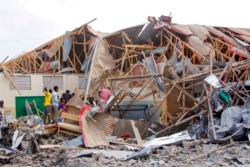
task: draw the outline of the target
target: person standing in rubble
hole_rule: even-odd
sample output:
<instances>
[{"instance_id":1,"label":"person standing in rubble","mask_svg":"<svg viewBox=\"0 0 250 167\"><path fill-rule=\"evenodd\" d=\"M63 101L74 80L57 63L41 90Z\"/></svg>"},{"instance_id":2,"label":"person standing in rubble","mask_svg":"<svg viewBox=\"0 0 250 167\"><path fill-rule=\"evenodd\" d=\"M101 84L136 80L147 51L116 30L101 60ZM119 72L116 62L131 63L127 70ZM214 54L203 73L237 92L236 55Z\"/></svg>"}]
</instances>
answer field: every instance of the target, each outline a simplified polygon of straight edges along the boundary
<instances>
[{"instance_id":1,"label":"person standing in rubble","mask_svg":"<svg viewBox=\"0 0 250 167\"><path fill-rule=\"evenodd\" d=\"M4 110L5 109L4 105L4 101L2 99L0 102L0 126L4 125L5 121L5 117Z\"/></svg>"},{"instance_id":2,"label":"person standing in rubble","mask_svg":"<svg viewBox=\"0 0 250 167\"><path fill-rule=\"evenodd\" d=\"M57 125L58 121L58 111L59 101L59 97L58 93L59 89L58 86L54 86L51 100L52 100L52 105L51 103L52 108L50 109L52 109L53 117L53 123L56 123Z\"/></svg>"},{"instance_id":3,"label":"person standing in rubble","mask_svg":"<svg viewBox=\"0 0 250 167\"><path fill-rule=\"evenodd\" d=\"M98 92L100 99L100 111L103 112L104 112L104 109L107 103L107 102L111 95L111 91L110 87L103 87L102 89L98 91Z\"/></svg>"},{"instance_id":4,"label":"person standing in rubble","mask_svg":"<svg viewBox=\"0 0 250 167\"><path fill-rule=\"evenodd\" d=\"M70 92L70 90L66 90L66 92L62 94L62 95L61 99L62 97L65 101L65 104L69 101L72 96Z\"/></svg>"},{"instance_id":5,"label":"person standing in rubble","mask_svg":"<svg viewBox=\"0 0 250 167\"><path fill-rule=\"evenodd\" d=\"M45 95L44 100L44 111L43 118L44 124L48 124L52 123L50 121L50 116L51 100L51 96L52 96L50 92L48 91L46 87L45 87L43 91L44 95Z\"/></svg>"},{"instance_id":6,"label":"person standing in rubble","mask_svg":"<svg viewBox=\"0 0 250 167\"><path fill-rule=\"evenodd\" d=\"M50 120L54 120L53 119L52 106L50 105L49 116L50 116ZM52 96L53 90L51 89L49 89L49 91L51 95L51 99L50 103L51 105L52 103Z\"/></svg>"}]
</instances>

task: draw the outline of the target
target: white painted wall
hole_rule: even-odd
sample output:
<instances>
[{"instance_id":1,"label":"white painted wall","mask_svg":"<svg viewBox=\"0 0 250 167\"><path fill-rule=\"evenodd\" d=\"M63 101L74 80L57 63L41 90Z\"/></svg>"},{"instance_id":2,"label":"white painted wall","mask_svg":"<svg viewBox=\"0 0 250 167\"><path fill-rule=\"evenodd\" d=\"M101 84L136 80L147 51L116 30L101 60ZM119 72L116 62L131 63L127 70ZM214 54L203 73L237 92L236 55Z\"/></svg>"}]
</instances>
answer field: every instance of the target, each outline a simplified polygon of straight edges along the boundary
<instances>
[{"instance_id":1,"label":"white painted wall","mask_svg":"<svg viewBox=\"0 0 250 167\"><path fill-rule=\"evenodd\" d=\"M43 82L43 76L53 76L53 73L52 75L32 74L33 75L27 74L15 74L15 76L31 76L31 90L19 90L21 94L16 90L11 90L10 87L10 82L8 78L2 73L0 73L0 100L4 100L4 104L6 108L6 110L11 110L12 115L16 116L15 115L15 97L18 96L43 96L43 92L42 91L44 87ZM62 96L60 95L66 91L66 90L70 90L72 94L74 91L76 87L78 90L78 76L82 76L83 75L69 74L59 75L63 77L63 89L59 89L59 95ZM55 85L51 86L48 86L48 89L53 87ZM80 89L80 92L84 91Z\"/></svg>"}]
</instances>

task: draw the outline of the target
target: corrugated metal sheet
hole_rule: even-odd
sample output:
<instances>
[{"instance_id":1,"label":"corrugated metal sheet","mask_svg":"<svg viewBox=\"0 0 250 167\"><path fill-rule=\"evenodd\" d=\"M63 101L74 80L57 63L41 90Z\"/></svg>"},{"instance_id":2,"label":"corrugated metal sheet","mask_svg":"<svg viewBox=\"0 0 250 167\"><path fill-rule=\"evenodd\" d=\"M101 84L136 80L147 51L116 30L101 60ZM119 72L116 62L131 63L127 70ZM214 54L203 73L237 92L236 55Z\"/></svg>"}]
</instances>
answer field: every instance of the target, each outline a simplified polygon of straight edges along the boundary
<instances>
[{"instance_id":1,"label":"corrugated metal sheet","mask_svg":"<svg viewBox=\"0 0 250 167\"><path fill-rule=\"evenodd\" d=\"M187 41L192 47L198 51L203 55L206 56L206 55L210 55L213 51L209 46L205 45L203 41L199 40L201 39L195 36L189 36L187 39Z\"/></svg>"},{"instance_id":2,"label":"corrugated metal sheet","mask_svg":"<svg viewBox=\"0 0 250 167\"><path fill-rule=\"evenodd\" d=\"M92 78L97 78L101 76L107 70L113 69L115 65L114 64L112 55L109 53L107 44L103 39L99 39L95 48L95 53L94 51L95 57L94 55L95 59L92 61L94 61L93 66L94 67L92 72L91 74Z\"/></svg>"},{"instance_id":3,"label":"corrugated metal sheet","mask_svg":"<svg viewBox=\"0 0 250 167\"><path fill-rule=\"evenodd\" d=\"M42 53L46 53L48 57L52 58L59 49L61 46L63 42L63 41L62 37L55 39L54 41L49 44L43 49L40 51L39 55Z\"/></svg>"},{"instance_id":4,"label":"corrugated metal sheet","mask_svg":"<svg viewBox=\"0 0 250 167\"><path fill-rule=\"evenodd\" d=\"M97 126L101 128L104 132L106 136L110 136L112 133L116 123L118 122L118 118L116 118L104 113L98 113L93 116L94 121L95 119L96 121Z\"/></svg>"},{"instance_id":5,"label":"corrugated metal sheet","mask_svg":"<svg viewBox=\"0 0 250 167\"><path fill-rule=\"evenodd\" d=\"M227 35L224 33L214 28L209 26L210 27L207 27L209 32L219 37L224 41L227 42L227 43L239 48L240 49L244 50L245 48L232 38Z\"/></svg>"},{"instance_id":6,"label":"corrugated metal sheet","mask_svg":"<svg viewBox=\"0 0 250 167\"><path fill-rule=\"evenodd\" d=\"M224 41L229 44L233 46L231 49L232 54L236 49L234 48L238 48L237 54L238 52L239 54L239 55L244 57L249 58L250 56L249 52L247 51L245 47L236 41L236 40L222 32L210 26L206 27L208 28L209 32L219 37Z\"/></svg>"},{"instance_id":7,"label":"corrugated metal sheet","mask_svg":"<svg viewBox=\"0 0 250 167\"><path fill-rule=\"evenodd\" d=\"M191 31L192 31L194 35L201 39L202 41L206 40L208 36L210 36L209 32L208 31L205 26L197 25L190 25L188 26Z\"/></svg>"},{"instance_id":8,"label":"corrugated metal sheet","mask_svg":"<svg viewBox=\"0 0 250 167\"><path fill-rule=\"evenodd\" d=\"M109 143L106 136L110 136L112 133L115 125L118 120L119 119L110 116L104 113L96 113L92 118L88 117L88 113L91 109L91 107L87 105L83 105L83 106L80 113L80 123L79 121L80 126L82 129L82 133L84 141L86 147L90 147L103 146L109 145Z\"/></svg>"},{"instance_id":9,"label":"corrugated metal sheet","mask_svg":"<svg viewBox=\"0 0 250 167\"><path fill-rule=\"evenodd\" d=\"M105 146L109 145L109 143L105 135L104 131L100 128L99 128L97 124L87 116L83 116L82 119L82 133L84 141L85 147L92 147L101 146Z\"/></svg>"},{"instance_id":10,"label":"corrugated metal sheet","mask_svg":"<svg viewBox=\"0 0 250 167\"><path fill-rule=\"evenodd\" d=\"M67 60L72 47L72 42L73 42L72 38L71 33L72 32L68 31L64 34L67 34L64 36L63 43L63 61L66 62Z\"/></svg>"},{"instance_id":11,"label":"corrugated metal sheet","mask_svg":"<svg viewBox=\"0 0 250 167\"><path fill-rule=\"evenodd\" d=\"M239 28L229 27L226 29L228 29L233 32L238 33L236 34L243 35L250 36L250 31L247 30L243 28Z\"/></svg>"},{"instance_id":12,"label":"corrugated metal sheet","mask_svg":"<svg viewBox=\"0 0 250 167\"><path fill-rule=\"evenodd\" d=\"M240 35L239 34L240 37L248 41L250 41L250 36Z\"/></svg>"},{"instance_id":13,"label":"corrugated metal sheet","mask_svg":"<svg viewBox=\"0 0 250 167\"><path fill-rule=\"evenodd\" d=\"M192 32L187 25L182 25L174 24L176 25L171 25L172 30L176 32L178 32L185 35L192 35L193 33Z\"/></svg>"}]
</instances>

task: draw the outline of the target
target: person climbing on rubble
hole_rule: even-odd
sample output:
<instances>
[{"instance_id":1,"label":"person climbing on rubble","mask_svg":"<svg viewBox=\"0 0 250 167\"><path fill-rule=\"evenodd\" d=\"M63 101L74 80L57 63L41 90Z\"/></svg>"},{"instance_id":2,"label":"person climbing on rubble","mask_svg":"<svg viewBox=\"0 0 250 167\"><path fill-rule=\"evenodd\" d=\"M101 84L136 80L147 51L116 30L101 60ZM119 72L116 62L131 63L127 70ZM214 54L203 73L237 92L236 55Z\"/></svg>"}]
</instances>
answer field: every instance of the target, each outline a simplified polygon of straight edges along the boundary
<instances>
[{"instance_id":1,"label":"person climbing on rubble","mask_svg":"<svg viewBox=\"0 0 250 167\"><path fill-rule=\"evenodd\" d=\"M103 87L102 89L98 91L98 92L100 99L100 111L103 112L104 112L104 109L107 103L107 102L111 95L111 88L109 87Z\"/></svg>"},{"instance_id":2,"label":"person climbing on rubble","mask_svg":"<svg viewBox=\"0 0 250 167\"><path fill-rule=\"evenodd\" d=\"M59 97L58 93L59 89L58 86L54 86L52 96L52 106L51 110L52 108L53 118L53 123L56 123L57 125L58 121L58 111L59 101Z\"/></svg>"},{"instance_id":3,"label":"person climbing on rubble","mask_svg":"<svg viewBox=\"0 0 250 167\"><path fill-rule=\"evenodd\" d=\"M0 127L3 127L1 126L5 124L5 116L4 109L5 109L4 105L4 101L2 100L0 100Z\"/></svg>"},{"instance_id":4,"label":"person climbing on rubble","mask_svg":"<svg viewBox=\"0 0 250 167\"><path fill-rule=\"evenodd\" d=\"M43 118L44 124L48 124L52 123L50 121L50 116L51 100L51 96L52 96L50 92L48 91L46 87L45 87L43 91L44 95L45 95L44 100L44 111Z\"/></svg>"}]
</instances>

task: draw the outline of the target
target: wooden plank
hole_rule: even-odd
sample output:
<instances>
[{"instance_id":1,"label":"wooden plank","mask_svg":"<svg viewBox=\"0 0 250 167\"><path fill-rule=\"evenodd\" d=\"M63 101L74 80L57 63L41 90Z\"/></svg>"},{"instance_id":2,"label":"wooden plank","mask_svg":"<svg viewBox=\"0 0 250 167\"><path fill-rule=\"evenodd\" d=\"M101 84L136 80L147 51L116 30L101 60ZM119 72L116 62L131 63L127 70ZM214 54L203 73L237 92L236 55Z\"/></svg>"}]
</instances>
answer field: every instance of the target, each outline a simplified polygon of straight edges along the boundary
<instances>
[{"instance_id":1,"label":"wooden plank","mask_svg":"<svg viewBox=\"0 0 250 167\"><path fill-rule=\"evenodd\" d=\"M224 74L228 72L229 65L230 66L231 66L233 61L235 60L235 56L237 52L237 50L236 50L230 59L226 66L226 68L225 66L222 72L221 72L219 77L217 78L220 80L222 80L222 77L226 75Z\"/></svg>"},{"instance_id":2,"label":"wooden plank","mask_svg":"<svg viewBox=\"0 0 250 167\"><path fill-rule=\"evenodd\" d=\"M42 149L49 148L57 148L62 147L62 145L48 144L46 145L42 145L38 146Z\"/></svg>"},{"instance_id":3,"label":"wooden plank","mask_svg":"<svg viewBox=\"0 0 250 167\"><path fill-rule=\"evenodd\" d=\"M7 60L9 56L6 56L5 58L0 64L2 64Z\"/></svg>"},{"instance_id":4,"label":"wooden plank","mask_svg":"<svg viewBox=\"0 0 250 167\"><path fill-rule=\"evenodd\" d=\"M4 65L2 65L3 71L3 72L6 76L10 82L15 88L18 92L19 94L20 96L21 94L21 93L17 87L15 83L12 79L8 70Z\"/></svg>"},{"instance_id":5,"label":"wooden plank","mask_svg":"<svg viewBox=\"0 0 250 167\"><path fill-rule=\"evenodd\" d=\"M83 31L82 30L84 27L92 22L93 22L98 18L95 18L93 19L81 26L82 27L78 30L77 34L79 34Z\"/></svg>"},{"instance_id":6,"label":"wooden plank","mask_svg":"<svg viewBox=\"0 0 250 167\"><path fill-rule=\"evenodd\" d=\"M110 82L114 81L118 81L122 80L120 81L127 80L136 80L149 78L160 77L163 75L161 74L150 74L146 75L134 76L126 76L122 77L108 78L108 80L112 81Z\"/></svg>"},{"instance_id":7,"label":"wooden plank","mask_svg":"<svg viewBox=\"0 0 250 167\"><path fill-rule=\"evenodd\" d=\"M72 114L64 112L63 111L61 117L67 119L74 120L75 121L79 121L79 116L77 115Z\"/></svg>"},{"instance_id":8,"label":"wooden plank","mask_svg":"<svg viewBox=\"0 0 250 167\"><path fill-rule=\"evenodd\" d=\"M164 100L162 100L160 104L159 103L157 108L156 106L156 109L150 114L149 118L152 118L161 106L163 104ZM167 99L168 96L175 87L176 84L174 83L170 89L168 91L163 98L163 99ZM165 112L167 112L166 115L168 115L168 111Z\"/></svg>"},{"instance_id":9,"label":"wooden plank","mask_svg":"<svg viewBox=\"0 0 250 167\"><path fill-rule=\"evenodd\" d=\"M132 124L133 131L135 135L137 142L137 143L139 146L143 146L143 143L139 132L137 126L136 128L134 120L130 120L131 126Z\"/></svg>"},{"instance_id":10,"label":"wooden plank","mask_svg":"<svg viewBox=\"0 0 250 167\"><path fill-rule=\"evenodd\" d=\"M141 88L137 94L133 97L131 99L125 110L128 110L132 104L133 104L137 97L139 97L141 93L142 93L145 88L149 83L153 77L152 77L148 79ZM123 117L124 116L126 111L124 111L121 116L122 119Z\"/></svg>"},{"instance_id":11,"label":"wooden plank","mask_svg":"<svg viewBox=\"0 0 250 167\"><path fill-rule=\"evenodd\" d=\"M60 122L59 124L58 122L58 136L60 133L64 133L77 136L78 134L76 133L80 133L82 132L80 126L78 125L73 124L64 122ZM64 112L63 111L61 116L64 120L65 119L76 121L79 121L79 116L77 115L72 114ZM63 130L64 129L66 130ZM68 130L70 131L67 131ZM71 131L73 132L70 132Z\"/></svg>"},{"instance_id":12,"label":"wooden plank","mask_svg":"<svg viewBox=\"0 0 250 167\"><path fill-rule=\"evenodd\" d=\"M81 132L81 130L79 126L73 124L61 122L62 123L58 123L58 125L61 129L62 128L68 129L74 131Z\"/></svg>"},{"instance_id":13,"label":"wooden plank","mask_svg":"<svg viewBox=\"0 0 250 167\"><path fill-rule=\"evenodd\" d=\"M178 37L172 33L168 30L166 29L168 28L163 28L167 33L171 35L171 38L174 38L181 42L182 46L184 46L188 48L193 52L193 56L191 57L199 56L199 58L205 60L209 61L208 59L199 52L197 51L186 43L184 42ZM163 35L172 45L172 47L176 49L178 53L186 57L183 51L182 52L180 51L179 50L172 41L173 40L170 40L168 36L164 35Z\"/></svg>"},{"instance_id":14,"label":"wooden plank","mask_svg":"<svg viewBox=\"0 0 250 167\"><path fill-rule=\"evenodd\" d=\"M123 44L122 46L126 48L134 48L147 49L152 49L153 47L153 45L147 45L145 44L141 45L127 44Z\"/></svg>"},{"instance_id":15,"label":"wooden plank","mask_svg":"<svg viewBox=\"0 0 250 167\"><path fill-rule=\"evenodd\" d=\"M209 110L208 111L210 118L209 122L210 121L211 122L213 134L215 141L217 138L217 136L216 135L214 122L213 113L211 102L212 98L211 100L212 96L212 92L213 94L212 90L212 88L209 92L205 84L203 84L204 86L204 88L208 97L207 99L208 107ZM211 84L210 87L211 89Z\"/></svg>"}]
</instances>

